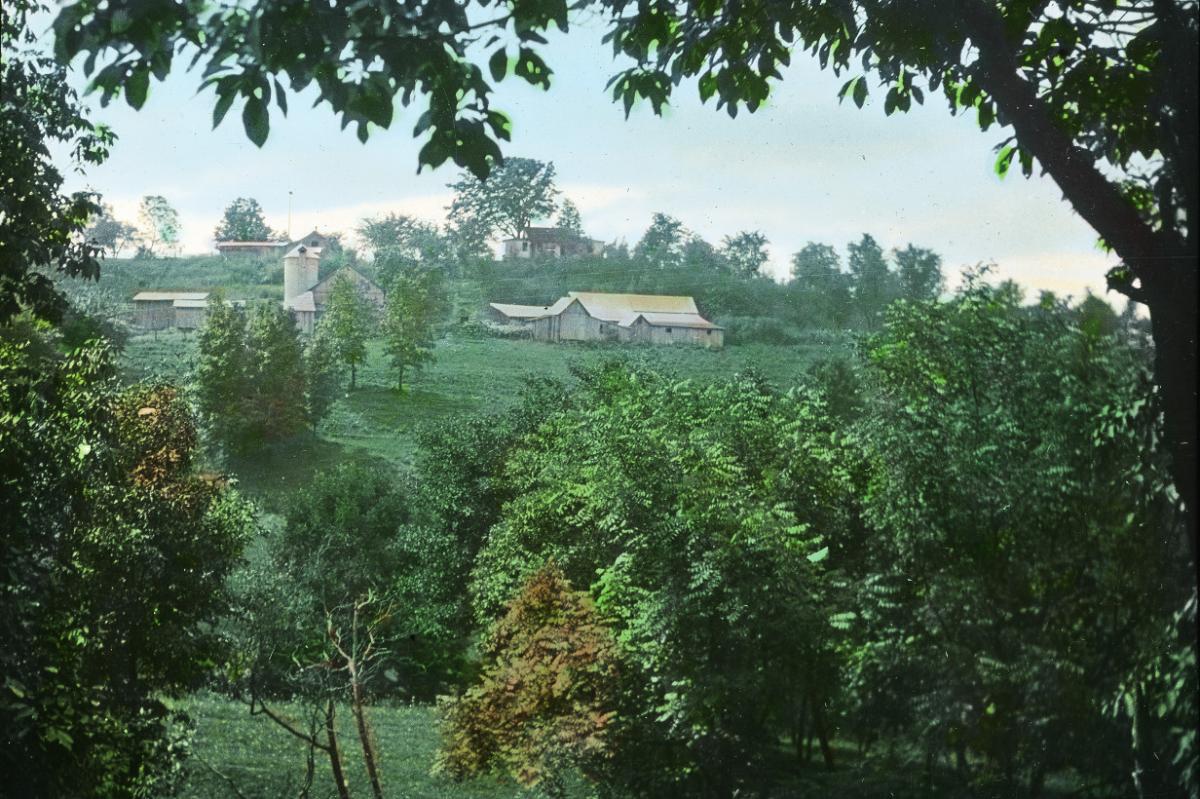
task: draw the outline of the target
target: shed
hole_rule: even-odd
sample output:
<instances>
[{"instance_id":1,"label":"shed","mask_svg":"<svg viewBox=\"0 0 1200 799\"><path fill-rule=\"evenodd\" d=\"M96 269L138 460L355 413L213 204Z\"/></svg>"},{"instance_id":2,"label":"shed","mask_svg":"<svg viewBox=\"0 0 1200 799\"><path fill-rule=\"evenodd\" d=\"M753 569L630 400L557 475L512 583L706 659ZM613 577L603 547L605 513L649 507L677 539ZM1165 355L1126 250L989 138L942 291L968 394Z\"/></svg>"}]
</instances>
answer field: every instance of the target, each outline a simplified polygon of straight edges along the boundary
<instances>
[{"instance_id":1,"label":"shed","mask_svg":"<svg viewBox=\"0 0 1200 799\"><path fill-rule=\"evenodd\" d=\"M148 291L138 293L132 298L134 309L134 325L147 330L158 330L173 327L176 320L175 301L194 301L207 300L208 292L162 292Z\"/></svg>"}]
</instances>

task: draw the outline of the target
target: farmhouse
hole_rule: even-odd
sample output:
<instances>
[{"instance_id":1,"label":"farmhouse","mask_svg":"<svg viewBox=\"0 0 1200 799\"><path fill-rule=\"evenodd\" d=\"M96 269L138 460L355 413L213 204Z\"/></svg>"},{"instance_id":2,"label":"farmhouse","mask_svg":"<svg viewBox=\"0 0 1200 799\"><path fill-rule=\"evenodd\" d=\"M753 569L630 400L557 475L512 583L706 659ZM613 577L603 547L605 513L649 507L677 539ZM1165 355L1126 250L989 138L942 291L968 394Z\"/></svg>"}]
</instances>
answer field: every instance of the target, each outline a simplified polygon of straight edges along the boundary
<instances>
[{"instance_id":1,"label":"farmhouse","mask_svg":"<svg viewBox=\"0 0 1200 799\"><path fill-rule=\"evenodd\" d=\"M534 338L547 341L595 341L600 340L665 344L692 344L716 349L724 346L724 329L701 316L692 297L682 296L570 292L551 306L535 306L494 303L489 305L488 315L493 320L508 324L523 324L530 328Z\"/></svg>"},{"instance_id":2,"label":"farmhouse","mask_svg":"<svg viewBox=\"0 0 1200 799\"><path fill-rule=\"evenodd\" d=\"M151 330L160 330L175 327L190 329L196 328L202 324L206 313L208 292L140 292L133 297L134 315L134 324L142 329Z\"/></svg>"},{"instance_id":3,"label":"farmhouse","mask_svg":"<svg viewBox=\"0 0 1200 799\"><path fill-rule=\"evenodd\" d=\"M559 257L585 255L603 255L605 243L558 228L536 227L527 227L523 236L503 241L505 258L529 258L537 256Z\"/></svg>"},{"instance_id":4,"label":"farmhouse","mask_svg":"<svg viewBox=\"0 0 1200 799\"><path fill-rule=\"evenodd\" d=\"M284 257L284 294L283 307L291 313L301 331L311 335L317 322L323 314L334 286L338 280L349 280L353 282L361 295L381 310L385 302L385 294L381 288L351 267L345 266L324 280L319 280L319 262L322 248L299 244Z\"/></svg>"}]
</instances>

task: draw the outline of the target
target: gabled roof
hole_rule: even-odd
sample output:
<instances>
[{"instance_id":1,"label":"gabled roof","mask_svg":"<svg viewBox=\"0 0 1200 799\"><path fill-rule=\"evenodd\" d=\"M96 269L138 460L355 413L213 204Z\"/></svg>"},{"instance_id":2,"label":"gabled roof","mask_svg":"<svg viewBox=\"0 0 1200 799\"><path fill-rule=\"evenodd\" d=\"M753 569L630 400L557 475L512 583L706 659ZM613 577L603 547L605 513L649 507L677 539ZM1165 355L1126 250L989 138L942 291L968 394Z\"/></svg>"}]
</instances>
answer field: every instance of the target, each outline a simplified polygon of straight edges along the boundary
<instances>
[{"instance_id":1,"label":"gabled roof","mask_svg":"<svg viewBox=\"0 0 1200 799\"><path fill-rule=\"evenodd\" d=\"M539 318L548 315L550 306L540 306L500 303L489 303L490 307L511 318L530 319Z\"/></svg>"},{"instance_id":2,"label":"gabled roof","mask_svg":"<svg viewBox=\"0 0 1200 799\"><path fill-rule=\"evenodd\" d=\"M301 244L299 244L286 253L285 258L306 256L320 258L323 248L321 247L312 247Z\"/></svg>"},{"instance_id":3,"label":"gabled roof","mask_svg":"<svg viewBox=\"0 0 1200 799\"><path fill-rule=\"evenodd\" d=\"M710 322L698 314L681 313L677 314L671 313L638 312L630 315L621 320L620 327L630 327L640 318L652 326L659 327L672 327L706 329L722 329L721 327Z\"/></svg>"},{"instance_id":4,"label":"gabled roof","mask_svg":"<svg viewBox=\"0 0 1200 799\"><path fill-rule=\"evenodd\" d=\"M140 292L134 295L133 301L137 302L141 301L158 302L174 301L179 300L205 300L208 296L208 292L159 292L149 291L147 292Z\"/></svg>"},{"instance_id":5,"label":"gabled roof","mask_svg":"<svg viewBox=\"0 0 1200 799\"><path fill-rule=\"evenodd\" d=\"M330 275L313 287L312 292L317 292L327 286L332 284L335 280L352 275L354 280L371 288L374 288L382 293L384 291L378 285L352 267L348 265L342 267Z\"/></svg>"},{"instance_id":6,"label":"gabled roof","mask_svg":"<svg viewBox=\"0 0 1200 799\"><path fill-rule=\"evenodd\" d=\"M619 322L632 313L658 313L699 315L693 297L684 296L629 294L613 294L593 292L568 292L568 298L578 300L589 314L595 318L607 321Z\"/></svg>"}]
</instances>

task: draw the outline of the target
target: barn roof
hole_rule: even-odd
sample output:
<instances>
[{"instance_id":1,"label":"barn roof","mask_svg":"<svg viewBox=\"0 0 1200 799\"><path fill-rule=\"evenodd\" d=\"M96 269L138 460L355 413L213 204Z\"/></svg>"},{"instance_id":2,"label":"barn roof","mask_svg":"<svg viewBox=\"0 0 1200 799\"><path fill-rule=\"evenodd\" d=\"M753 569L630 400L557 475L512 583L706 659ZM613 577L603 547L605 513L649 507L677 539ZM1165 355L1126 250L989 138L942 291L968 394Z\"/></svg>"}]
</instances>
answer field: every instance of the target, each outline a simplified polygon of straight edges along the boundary
<instances>
[{"instance_id":1,"label":"barn roof","mask_svg":"<svg viewBox=\"0 0 1200 799\"><path fill-rule=\"evenodd\" d=\"M310 246L298 244L286 253L285 258L296 257L300 257L307 254L308 256L320 258L323 248L316 246Z\"/></svg>"},{"instance_id":2,"label":"barn roof","mask_svg":"<svg viewBox=\"0 0 1200 799\"><path fill-rule=\"evenodd\" d=\"M619 322L632 313L699 314L693 297L686 296L629 294L613 294L593 292L568 292L568 298L578 300L590 315L600 320Z\"/></svg>"},{"instance_id":3,"label":"barn roof","mask_svg":"<svg viewBox=\"0 0 1200 799\"><path fill-rule=\"evenodd\" d=\"M313 291L318 291L327 285L331 285L334 281L343 277L351 277L361 284L378 290L383 294L383 290L375 283L352 267L347 265L342 267L332 274L328 276L313 287ZM315 249L319 251L319 248L309 248L311 251Z\"/></svg>"},{"instance_id":4,"label":"barn roof","mask_svg":"<svg viewBox=\"0 0 1200 799\"><path fill-rule=\"evenodd\" d=\"M208 292L159 292L150 291L146 292L139 292L132 298L134 302L161 302L181 300L202 300L208 298Z\"/></svg>"},{"instance_id":5,"label":"barn roof","mask_svg":"<svg viewBox=\"0 0 1200 799\"><path fill-rule=\"evenodd\" d=\"M208 303L206 299L178 299L173 302L173 307L178 308L206 308Z\"/></svg>"},{"instance_id":6,"label":"barn roof","mask_svg":"<svg viewBox=\"0 0 1200 799\"><path fill-rule=\"evenodd\" d=\"M302 312L316 312L314 293L310 290L285 301L284 306L287 309Z\"/></svg>"},{"instance_id":7,"label":"barn roof","mask_svg":"<svg viewBox=\"0 0 1200 799\"><path fill-rule=\"evenodd\" d=\"M489 303L490 307L511 318L530 319L538 318L549 315L550 306L543 306L497 303Z\"/></svg>"},{"instance_id":8,"label":"barn roof","mask_svg":"<svg viewBox=\"0 0 1200 799\"><path fill-rule=\"evenodd\" d=\"M689 313L670 313L636 312L630 314L621 320L620 327L631 327L640 317L653 327L672 327L706 329L723 329L697 314Z\"/></svg>"}]
</instances>

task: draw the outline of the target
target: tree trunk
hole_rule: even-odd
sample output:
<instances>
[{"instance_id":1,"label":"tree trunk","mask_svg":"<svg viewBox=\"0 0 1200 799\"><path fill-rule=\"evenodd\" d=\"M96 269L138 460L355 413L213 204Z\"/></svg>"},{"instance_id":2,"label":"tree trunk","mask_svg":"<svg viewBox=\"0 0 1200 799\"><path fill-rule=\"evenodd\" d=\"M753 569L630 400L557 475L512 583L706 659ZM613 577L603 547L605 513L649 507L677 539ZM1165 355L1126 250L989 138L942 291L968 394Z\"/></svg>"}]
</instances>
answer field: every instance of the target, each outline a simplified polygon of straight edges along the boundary
<instances>
[{"instance_id":1,"label":"tree trunk","mask_svg":"<svg viewBox=\"0 0 1200 799\"><path fill-rule=\"evenodd\" d=\"M1165 421L1165 435L1173 460L1173 481L1183 501L1192 562L1196 564L1196 355L1197 235L1192 229L1186 242L1172 218L1163 230L1155 232L1119 190L1098 168L1095 157L1058 126L1052 112L1018 69L1016 51L997 8L984 0L971 0L960 5L963 22L980 58L974 76L1015 130L1020 146L1033 155L1062 191L1074 210L1111 246L1141 285L1136 287L1131 279L1121 292L1133 300L1145 303L1150 311L1156 351L1155 381L1160 389ZM1172 164L1182 173L1187 225L1197 226L1194 165L1196 122L1194 93L1179 110L1181 130L1176 136L1185 146L1178 150L1190 161ZM1183 59L1191 68L1176 75L1194 75L1195 52L1191 44L1173 49L1176 60Z\"/></svg>"},{"instance_id":2,"label":"tree trunk","mask_svg":"<svg viewBox=\"0 0 1200 799\"><path fill-rule=\"evenodd\" d=\"M336 786L339 799L350 799L350 794L345 778L337 742L337 736L335 726L335 705L331 698L326 707L325 722L329 760L334 781Z\"/></svg>"},{"instance_id":3,"label":"tree trunk","mask_svg":"<svg viewBox=\"0 0 1200 799\"><path fill-rule=\"evenodd\" d=\"M351 364L351 379L350 390L354 390L356 386L356 364L352 362Z\"/></svg>"},{"instance_id":4,"label":"tree trunk","mask_svg":"<svg viewBox=\"0 0 1200 799\"><path fill-rule=\"evenodd\" d=\"M364 711L362 688L358 675L355 661L351 658L347 663L351 684L352 709L355 719L366 768L375 799L384 799L376 763L375 753L370 740L370 734Z\"/></svg>"},{"instance_id":5,"label":"tree trunk","mask_svg":"<svg viewBox=\"0 0 1200 799\"><path fill-rule=\"evenodd\" d=\"M832 751L829 740L822 708L814 693L809 695L809 703L812 710L812 716L813 724L821 750L825 765L829 769L833 769L835 765Z\"/></svg>"}]
</instances>

